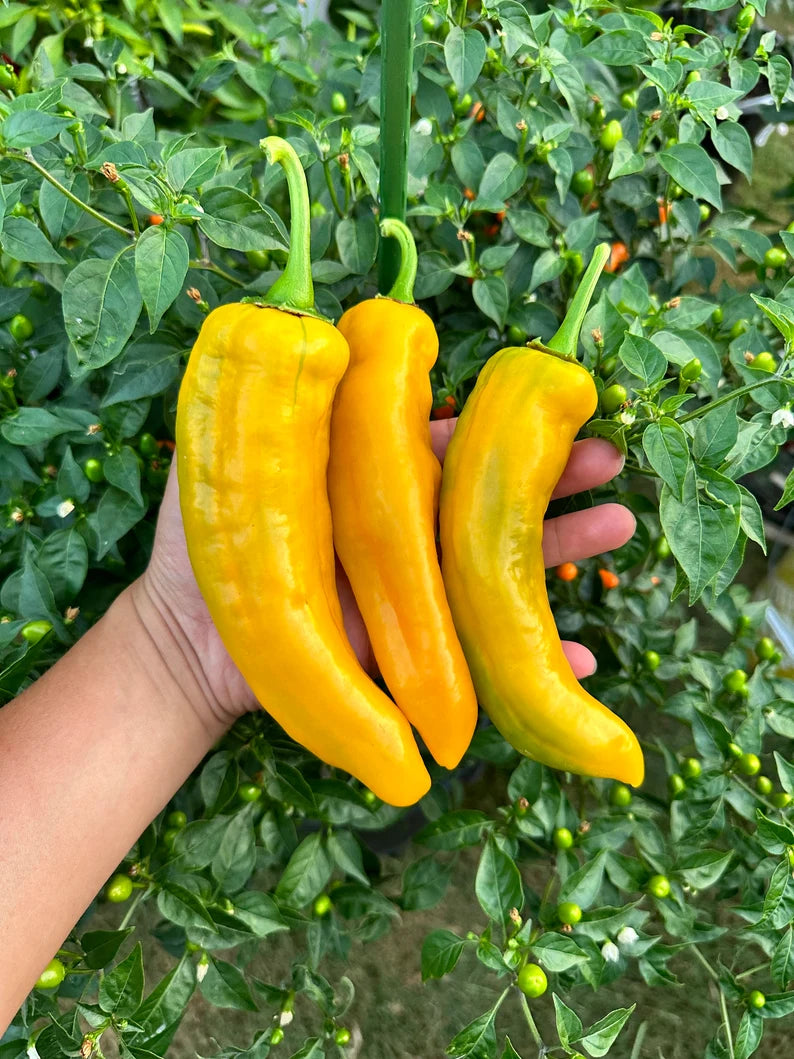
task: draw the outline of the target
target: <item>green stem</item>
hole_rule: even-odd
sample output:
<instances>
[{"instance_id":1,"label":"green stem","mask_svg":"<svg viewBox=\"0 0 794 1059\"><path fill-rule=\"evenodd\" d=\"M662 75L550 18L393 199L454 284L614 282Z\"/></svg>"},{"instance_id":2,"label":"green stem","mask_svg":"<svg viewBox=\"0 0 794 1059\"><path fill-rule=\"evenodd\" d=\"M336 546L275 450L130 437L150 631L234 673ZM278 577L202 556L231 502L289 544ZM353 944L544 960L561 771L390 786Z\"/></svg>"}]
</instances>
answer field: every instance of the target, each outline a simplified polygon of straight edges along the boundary
<instances>
[{"instance_id":1,"label":"green stem","mask_svg":"<svg viewBox=\"0 0 794 1059\"><path fill-rule=\"evenodd\" d=\"M125 186L122 193L132 222L136 240L140 235L140 228L136 212L129 187Z\"/></svg>"},{"instance_id":2,"label":"green stem","mask_svg":"<svg viewBox=\"0 0 794 1059\"><path fill-rule=\"evenodd\" d=\"M575 359L581 328L597 283L603 269L609 258L611 249L608 243L602 243L597 246L579 285L569 308L559 329L547 344L549 349Z\"/></svg>"},{"instance_id":3,"label":"green stem","mask_svg":"<svg viewBox=\"0 0 794 1059\"><path fill-rule=\"evenodd\" d=\"M764 971L768 968L769 964L768 962L761 964L735 975L737 981L747 977L749 977L759 972Z\"/></svg>"},{"instance_id":4,"label":"green stem","mask_svg":"<svg viewBox=\"0 0 794 1059\"><path fill-rule=\"evenodd\" d=\"M543 1042L531 1012L526 996L521 993L521 1002L525 1017L535 1044L539 1050L543 1050Z\"/></svg>"},{"instance_id":5,"label":"green stem","mask_svg":"<svg viewBox=\"0 0 794 1059\"><path fill-rule=\"evenodd\" d=\"M394 300L410 304L414 304L414 286L416 277L418 260L415 243L411 232L403 222L393 218L386 218L379 224L382 237L395 239L399 247L400 257L399 269L393 285L388 293L387 297Z\"/></svg>"},{"instance_id":6,"label":"green stem","mask_svg":"<svg viewBox=\"0 0 794 1059\"><path fill-rule=\"evenodd\" d=\"M720 986L719 977L716 971L711 966L702 954L696 944L691 945L691 951L701 963L709 975L719 987ZM720 987L720 994L722 998L722 990Z\"/></svg>"},{"instance_id":7,"label":"green stem","mask_svg":"<svg viewBox=\"0 0 794 1059\"><path fill-rule=\"evenodd\" d=\"M244 287L246 284L226 271L216 264L206 259L191 259L189 263L190 267L196 269L210 271L222 278L231 284L238 287Z\"/></svg>"},{"instance_id":8,"label":"green stem","mask_svg":"<svg viewBox=\"0 0 794 1059\"><path fill-rule=\"evenodd\" d=\"M287 180L290 203L290 242L287 264L283 273L270 289L267 296L268 303L290 311L314 313L314 295L311 271L310 246L310 208L308 190L305 174L297 154L287 141L278 137L268 137L259 142L270 164L280 164L284 170Z\"/></svg>"},{"instance_id":9,"label":"green stem","mask_svg":"<svg viewBox=\"0 0 794 1059\"><path fill-rule=\"evenodd\" d=\"M138 905L148 892L148 888L138 890L128 908L122 920L117 929L124 930L132 918Z\"/></svg>"},{"instance_id":10,"label":"green stem","mask_svg":"<svg viewBox=\"0 0 794 1059\"><path fill-rule=\"evenodd\" d=\"M333 183L333 179L328 160L323 160L323 166L326 184L328 188L332 204L336 212L340 219L344 218L345 214L340 205L336 191Z\"/></svg>"},{"instance_id":11,"label":"green stem","mask_svg":"<svg viewBox=\"0 0 794 1059\"><path fill-rule=\"evenodd\" d=\"M723 1025L725 1032L729 1059L735 1059L735 1054L734 1050L732 1034L726 1000L724 993L720 988L719 998L720 1000L720 1007Z\"/></svg>"},{"instance_id":12,"label":"green stem","mask_svg":"<svg viewBox=\"0 0 794 1059\"><path fill-rule=\"evenodd\" d=\"M699 417L728 402L737 399L758 388L778 381L790 386L794 386L794 381L775 375L769 378L744 386L697 409L677 419L677 423L683 423Z\"/></svg>"},{"instance_id":13,"label":"green stem","mask_svg":"<svg viewBox=\"0 0 794 1059\"><path fill-rule=\"evenodd\" d=\"M98 221L127 237L134 237L134 232L117 224L89 206L76 196L34 159L31 150L23 152L8 151L8 156L24 162L30 165L45 179L75 205L90 215Z\"/></svg>"},{"instance_id":14,"label":"green stem","mask_svg":"<svg viewBox=\"0 0 794 1059\"><path fill-rule=\"evenodd\" d=\"M381 89L380 216L405 221L407 194L407 158L411 105L411 89L413 69L413 44L414 10L413 0L384 0L382 7L381 40ZM378 286L380 293L392 289L399 269L399 249L391 240L385 240L380 247Z\"/></svg>"}]
</instances>

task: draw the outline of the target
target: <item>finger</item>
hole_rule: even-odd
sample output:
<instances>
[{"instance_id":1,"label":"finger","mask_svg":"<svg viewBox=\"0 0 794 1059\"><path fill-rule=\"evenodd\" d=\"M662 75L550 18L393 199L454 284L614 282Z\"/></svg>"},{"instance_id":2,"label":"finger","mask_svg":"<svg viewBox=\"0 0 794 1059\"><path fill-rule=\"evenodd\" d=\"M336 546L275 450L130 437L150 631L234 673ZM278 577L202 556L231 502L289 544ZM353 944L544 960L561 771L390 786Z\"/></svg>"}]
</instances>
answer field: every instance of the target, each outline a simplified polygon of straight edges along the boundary
<instances>
[{"instance_id":1,"label":"finger","mask_svg":"<svg viewBox=\"0 0 794 1059\"><path fill-rule=\"evenodd\" d=\"M582 644L571 641L562 641L563 650L575 676L579 679L592 675L596 670L597 666L595 658L591 651Z\"/></svg>"},{"instance_id":2,"label":"finger","mask_svg":"<svg viewBox=\"0 0 794 1059\"><path fill-rule=\"evenodd\" d=\"M620 472L624 463L624 458L614 445L604 439L598 438L589 438L575 443L565 469L552 495L555 499L590 489L607 482Z\"/></svg>"},{"instance_id":3,"label":"finger","mask_svg":"<svg viewBox=\"0 0 794 1059\"><path fill-rule=\"evenodd\" d=\"M598 438L590 438L574 443L567 465L553 493L553 498L559 498L603 484L618 474L622 468L624 459L617 449L608 441ZM457 423L457 418L433 421L430 425L432 446L437 457L442 463L450 439Z\"/></svg>"},{"instance_id":4,"label":"finger","mask_svg":"<svg viewBox=\"0 0 794 1059\"><path fill-rule=\"evenodd\" d=\"M564 562L576 561L619 548L630 539L636 529L636 521L633 514L620 504L608 503L589 509L570 513L544 521L543 546L545 567L554 567Z\"/></svg>"}]
</instances>

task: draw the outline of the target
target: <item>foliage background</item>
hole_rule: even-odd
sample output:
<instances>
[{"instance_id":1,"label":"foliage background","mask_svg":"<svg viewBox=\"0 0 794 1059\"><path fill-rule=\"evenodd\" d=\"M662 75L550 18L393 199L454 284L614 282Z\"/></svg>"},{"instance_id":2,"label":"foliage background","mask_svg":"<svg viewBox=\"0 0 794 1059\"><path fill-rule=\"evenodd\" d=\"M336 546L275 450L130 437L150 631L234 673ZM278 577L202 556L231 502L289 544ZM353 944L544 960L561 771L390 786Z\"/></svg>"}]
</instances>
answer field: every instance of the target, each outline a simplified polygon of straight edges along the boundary
<instances>
[{"instance_id":1,"label":"foliage background","mask_svg":"<svg viewBox=\"0 0 794 1059\"><path fill-rule=\"evenodd\" d=\"M650 778L630 805L618 805L613 785L563 776L522 760L485 724L457 776L441 775L419 810L403 814L373 803L358 785L310 760L263 715L242 721L168 808L188 815L184 829L155 820L122 866L137 888L122 917L100 899L63 948L68 975L57 993L35 990L0 1044L1 1059L23 1056L32 1037L42 1058L105 1049L136 1057L196 1051L188 1027L201 1018L202 1054L265 1057L281 1022L284 1055L340 1055L335 1033L348 1020L356 1055L436 1055L447 1041L453 1056L535 1055L537 1033L557 1053L605 1054L628 1017L626 996L639 1003L613 1055L722 1058L785 1054L773 1022L794 1012L790 817L783 796L794 792L792 683L754 650L765 607L733 582L746 550L764 541L760 508L740 478L769 466L790 434L790 345L794 332L790 258L767 268L769 249L794 245L758 206L729 200L732 184L753 170L753 134L792 105L790 51L757 0L755 25L735 28L739 7L712 0L663 11L563 3L543 10L505 0L499 3L418 6L408 210L421 253L417 296L436 321L442 341L434 392L462 404L486 358L504 343L553 333L592 247L602 239L626 244L628 260L604 280L584 331L583 354L600 386L624 385L628 402L588 425L627 452L627 473L584 503L617 495L640 519L636 538L616 555L583 565L575 583L549 582L560 630L591 645L600 663L591 691L624 714L645 740ZM257 144L266 133L288 135L303 157L313 195L313 269L320 307L330 315L373 291L377 236L379 38L375 5L334 9L331 22L315 22L301 5L160 0L78 5L52 2L0 5L0 49L12 63L0 80L0 372L2 376L0 574L0 688L7 699L60 655L145 566L170 457L178 379L207 308L267 289L283 264L285 196L280 174L267 170ZM556 997L521 1007L514 971L528 958L544 965ZM442 983L408 984L409 1012L389 1010L397 966ZM761 757L773 794L739 770L730 744ZM554 909L561 898L579 902L585 915L572 932L562 930ZM24 623L43 618L54 630L34 645L20 639ZM569 190L573 174L591 166L595 188L581 197ZM736 667L751 673L745 694L727 691L722 679ZM669 899L648 896L648 879L663 872L673 883ZM623 137L611 151L600 143L605 122L619 120ZM687 757L697 757L701 775L668 785ZM754 368L747 355L774 353L776 374ZM697 356L703 374L688 386L679 369ZM616 570L621 586L605 591L597 568ZM102 460L102 482L88 481L86 459ZM19 313L35 324L28 338L10 326ZM572 850L554 846L560 827L575 836ZM670 1026L685 998L696 1017ZM763 1009L747 1006L750 988L767 993ZM776 192L790 199L790 173L781 172ZM389 948L400 915L411 926ZM261 792L250 802L238 792L252 782Z\"/></svg>"}]
</instances>

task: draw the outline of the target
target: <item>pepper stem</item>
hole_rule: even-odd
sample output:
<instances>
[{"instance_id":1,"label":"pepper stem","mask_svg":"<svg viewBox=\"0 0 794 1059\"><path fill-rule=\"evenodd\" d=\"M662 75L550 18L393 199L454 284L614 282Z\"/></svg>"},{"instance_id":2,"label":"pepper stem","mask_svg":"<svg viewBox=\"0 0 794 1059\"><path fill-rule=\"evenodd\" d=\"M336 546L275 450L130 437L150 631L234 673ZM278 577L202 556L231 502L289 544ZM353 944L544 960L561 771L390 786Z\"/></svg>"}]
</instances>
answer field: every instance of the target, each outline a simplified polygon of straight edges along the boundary
<instances>
[{"instance_id":1,"label":"pepper stem","mask_svg":"<svg viewBox=\"0 0 794 1059\"><path fill-rule=\"evenodd\" d=\"M409 304L414 304L414 297L413 293L417 270L418 259L416 247L412 234L406 224L395 218L386 218L379 224L381 235L386 238L394 238L399 245L400 263L397 275L393 285L386 296L391 299Z\"/></svg>"},{"instance_id":2,"label":"pepper stem","mask_svg":"<svg viewBox=\"0 0 794 1059\"><path fill-rule=\"evenodd\" d=\"M584 318L587 312L597 283L602 271L610 256L611 248L609 244L603 243L597 246L559 329L547 344L547 348L572 358L576 357L579 338Z\"/></svg>"},{"instance_id":3,"label":"pepper stem","mask_svg":"<svg viewBox=\"0 0 794 1059\"><path fill-rule=\"evenodd\" d=\"M297 154L292 146L282 138L273 136L260 140L260 148L264 151L269 163L282 165L287 180L290 205L290 234L288 260L284 271L268 291L267 303L291 311L311 314L314 310L314 293L311 272L310 245L310 208L308 190L305 174Z\"/></svg>"}]
</instances>

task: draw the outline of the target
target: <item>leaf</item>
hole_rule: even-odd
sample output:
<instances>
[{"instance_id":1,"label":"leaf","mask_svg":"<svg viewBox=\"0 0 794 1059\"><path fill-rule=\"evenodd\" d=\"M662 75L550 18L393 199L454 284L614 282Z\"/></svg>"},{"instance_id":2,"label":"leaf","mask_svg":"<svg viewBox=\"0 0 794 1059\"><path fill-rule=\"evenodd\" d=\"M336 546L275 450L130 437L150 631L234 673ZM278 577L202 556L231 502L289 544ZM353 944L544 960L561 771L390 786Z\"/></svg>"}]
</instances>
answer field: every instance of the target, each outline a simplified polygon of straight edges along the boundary
<instances>
[{"instance_id":1,"label":"leaf","mask_svg":"<svg viewBox=\"0 0 794 1059\"><path fill-rule=\"evenodd\" d=\"M200 990L205 999L216 1007L248 1011L258 1011L243 973L231 964L218 959L209 954L206 974L200 984Z\"/></svg>"},{"instance_id":2,"label":"leaf","mask_svg":"<svg viewBox=\"0 0 794 1059\"><path fill-rule=\"evenodd\" d=\"M778 110L788 89L791 79L791 64L782 54L773 54L768 58L767 73L767 78L770 90Z\"/></svg>"},{"instance_id":3,"label":"leaf","mask_svg":"<svg viewBox=\"0 0 794 1059\"><path fill-rule=\"evenodd\" d=\"M503 277L493 275L480 279L476 279L472 287L472 293L475 303L485 316L494 321L500 328L504 328L509 307L509 294Z\"/></svg>"},{"instance_id":4,"label":"leaf","mask_svg":"<svg viewBox=\"0 0 794 1059\"><path fill-rule=\"evenodd\" d=\"M3 419L0 431L5 439L13 445L27 446L45 443L60 435L75 430L74 424L63 418L58 417L46 409L37 407L23 407ZM80 475L87 482L81 470Z\"/></svg>"},{"instance_id":5,"label":"leaf","mask_svg":"<svg viewBox=\"0 0 794 1059\"><path fill-rule=\"evenodd\" d=\"M168 158L166 165L166 175L169 183L175 192L181 192L188 189L194 190L206 181L215 176L225 155L225 147L216 148L187 148Z\"/></svg>"},{"instance_id":6,"label":"leaf","mask_svg":"<svg viewBox=\"0 0 794 1059\"><path fill-rule=\"evenodd\" d=\"M680 500L666 485L662 489L660 512L663 529L673 552L690 582L690 605L700 597L707 586L719 573L731 554L739 533L739 513L724 507L718 507L702 499L698 492L694 469L690 466L686 474Z\"/></svg>"},{"instance_id":7,"label":"leaf","mask_svg":"<svg viewBox=\"0 0 794 1059\"><path fill-rule=\"evenodd\" d=\"M719 124L711 133L712 142L720 155L725 161L736 168L746 176L749 181L752 177L753 161L752 145L749 135L744 127L737 122L726 121Z\"/></svg>"},{"instance_id":8,"label":"leaf","mask_svg":"<svg viewBox=\"0 0 794 1059\"><path fill-rule=\"evenodd\" d=\"M133 260L122 251L111 259L90 258L79 263L67 276L62 292L64 320L69 337L80 361L88 368L97 369L115 359L123 349L133 332L141 310L142 300L136 280Z\"/></svg>"},{"instance_id":9,"label":"leaf","mask_svg":"<svg viewBox=\"0 0 794 1059\"><path fill-rule=\"evenodd\" d=\"M98 1002L103 1011L121 1018L131 1017L139 1007L143 996L144 986L144 974L141 943L138 943L126 959L121 962L113 971L103 976L100 982Z\"/></svg>"},{"instance_id":10,"label":"leaf","mask_svg":"<svg viewBox=\"0 0 794 1059\"><path fill-rule=\"evenodd\" d=\"M95 537L96 559L102 559L118 541L142 519L146 513L146 508L124 492L112 486L105 490L95 512L89 516L88 523Z\"/></svg>"},{"instance_id":11,"label":"leaf","mask_svg":"<svg viewBox=\"0 0 794 1059\"><path fill-rule=\"evenodd\" d=\"M260 205L256 199L237 188L220 186L207 189L200 199L204 214L198 218L198 227L215 245L241 251L287 249L288 237L283 225L273 211Z\"/></svg>"},{"instance_id":12,"label":"leaf","mask_svg":"<svg viewBox=\"0 0 794 1059\"><path fill-rule=\"evenodd\" d=\"M103 469L105 477L109 484L114 486L131 497L134 502L142 508L144 503L140 487L140 471L137 454L131 446L125 445L119 451L108 456L103 463Z\"/></svg>"},{"instance_id":13,"label":"leaf","mask_svg":"<svg viewBox=\"0 0 794 1059\"><path fill-rule=\"evenodd\" d=\"M643 62L647 57L647 50L645 40L641 34L635 30L621 29L607 31L593 40L584 48L584 53L588 58L609 66L632 66Z\"/></svg>"},{"instance_id":14,"label":"leaf","mask_svg":"<svg viewBox=\"0 0 794 1059\"><path fill-rule=\"evenodd\" d=\"M589 1055L598 1059L608 1053L617 1037L635 1009L637 1004L633 1004L630 1008L621 1008L614 1010L586 1030L580 1038L580 1042Z\"/></svg>"},{"instance_id":15,"label":"leaf","mask_svg":"<svg viewBox=\"0 0 794 1059\"><path fill-rule=\"evenodd\" d=\"M704 199L722 211L722 202L716 167L713 161L702 147L693 143L678 143L661 151L657 156L660 165L682 188L694 197Z\"/></svg>"},{"instance_id":16,"label":"leaf","mask_svg":"<svg viewBox=\"0 0 794 1059\"><path fill-rule=\"evenodd\" d=\"M9 115L0 127L6 146L17 149L23 149L41 145L57 137L74 119L61 117L38 110L21 110Z\"/></svg>"},{"instance_id":17,"label":"leaf","mask_svg":"<svg viewBox=\"0 0 794 1059\"><path fill-rule=\"evenodd\" d=\"M452 932L444 929L434 931L425 938L422 948L421 957L421 972L423 981L433 978L440 978L452 971L456 965L465 946L465 941Z\"/></svg>"},{"instance_id":18,"label":"leaf","mask_svg":"<svg viewBox=\"0 0 794 1059\"><path fill-rule=\"evenodd\" d=\"M483 830L489 821L486 814L478 810L454 810L430 822L414 837L414 841L432 849L449 851L477 844L481 841Z\"/></svg>"},{"instance_id":19,"label":"leaf","mask_svg":"<svg viewBox=\"0 0 794 1059\"><path fill-rule=\"evenodd\" d=\"M480 181L477 198L471 208L496 212L505 208L506 200L520 188L525 180L526 168L505 152L498 152L488 163Z\"/></svg>"},{"instance_id":20,"label":"leaf","mask_svg":"<svg viewBox=\"0 0 794 1059\"><path fill-rule=\"evenodd\" d=\"M213 876L224 893L233 894L244 886L253 872L256 862L256 845L252 817L254 806L250 805L231 817L212 861L211 868Z\"/></svg>"},{"instance_id":21,"label":"leaf","mask_svg":"<svg viewBox=\"0 0 794 1059\"><path fill-rule=\"evenodd\" d=\"M167 229L163 226L151 226L140 236L135 249L135 273L140 291L150 319L150 332L154 332L164 313L171 305L181 291L189 265L189 251L186 241L179 231Z\"/></svg>"},{"instance_id":22,"label":"leaf","mask_svg":"<svg viewBox=\"0 0 794 1059\"><path fill-rule=\"evenodd\" d=\"M51 239L55 242L69 234L83 215L83 211L62 193L46 180L42 180L39 195L39 209L42 220ZM65 188L82 201L88 201L90 190L88 178L85 173L73 170L68 172L56 172L57 177Z\"/></svg>"},{"instance_id":23,"label":"leaf","mask_svg":"<svg viewBox=\"0 0 794 1059\"><path fill-rule=\"evenodd\" d=\"M406 910L420 910L434 907L443 897L446 891L451 877L452 863L443 864L435 857L431 855L419 859L408 866L403 874L400 904Z\"/></svg>"},{"instance_id":24,"label":"leaf","mask_svg":"<svg viewBox=\"0 0 794 1059\"><path fill-rule=\"evenodd\" d=\"M165 918L187 930L196 926L208 928L213 932L218 932L215 923L199 897L190 890L172 881L167 881L157 896L157 905L160 912Z\"/></svg>"},{"instance_id":25,"label":"leaf","mask_svg":"<svg viewBox=\"0 0 794 1059\"><path fill-rule=\"evenodd\" d=\"M37 565L48 582L56 601L63 605L71 603L77 596L83 585L88 571L88 550L85 540L76 525L66 528L56 530L45 539L37 557Z\"/></svg>"},{"instance_id":26,"label":"leaf","mask_svg":"<svg viewBox=\"0 0 794 1059\"><path fill-rule=\"evenodd\" d=\"M273 933L281 932L289 929L272 897L257 890L245 890L234 897L234 914L256 937L263 938Z\"/></svg>"},{"instance_id":27,"label":"leaf","mask_svg":"<svg viewBox=\"0 0 794 1059\"><path fill-rule=\"evenodd\" d=\"M378 239L376 223L372 217L358 219L346 218L339 222L336 232L336 240L341 262L350 271L358 275L363 275L369 272L375 260Z\"/></svg>"},{"instance_id":28,"label":"leaf","mask_svg":"<svg viewBox=\"0 0 794 1059\"><path fill-rule=\"evenodd\" d=\"M290 858L276 888L276 896L279 901L300 908L304 906L321 892L329 880L333 870L333 865L321 833L315 833L306 837L299 845Z\"/></svg>"},{"instance_id":29,"label":"leaf","mask_svg":"<svg viewBox=\"0 0 794 1059\"><path fill-rule=\"evenodd\" d=\"M446 1054L456 1059L494 1059L497 1045L495 1026L496 1007L470 1023L453 1038L446 1050Z\"/></svg>"},{"instance_id":30,"label":"leaf","mask_svg":"<svg viewBox=\"0 0 794 1059\"><path fill-rule=\"evenodd\" d=\"M557 1032L561 1043L566 1051L570 1051L570 1045L579 1040L582 1032L582 1024L577 1014L562 1001L556 992L553 996Z\"/></svg>"},{"instance_id":31,"label":"leaf","mask_svg":"<svg viewBox=\"0 0 794 1059\"><path fill-rule=\"evenodd\" d=\"M588 956L570 937L552 932L547 932L530 946L530 950L543 966L553 973L559 973L587 962Z\"/></svg>"},{"instance_id":32,"label":"leaf","mask_svg":"<svg viewBox=\"0 0 794 1059\"><path fill-rule=\"evenodd\" d=\"M659 422L650 424L643 433L642 440L643 449L651 466L674 494L677 498L681 499L685 478L690 466L690 457L687 435L676 421L664 416Z\"/></svg>"},{"instance_id":33,"label":"leaf","mask_svg":"<svg viewBox=\"0 0 794 1059\"><path fill-rule=\"evenodd\" d=\"M693 442L693 455L699 461L717 467L735 444L738 434L738 419L734 405L729 402L703 415L699 420L696 427Z\"/></svg>"},{"instance_id":34,"label":"leaf","mask_svg":"<svg viewBox=\"0 0 794 1059\"><path fill-rule=\"evenodd\" d=\"M486 43L482 33L474 29L464 30L453 24L444 43L444 53L446 65L460 95L465 94L478 78L486 57Z\"/></svg>"},{"instance_id":35,"label":"leaf","mask_svg":"<svg viewBox=\"0 0 794 1059\"><path fill-rule=\"evenodd\" d=\"M737 1033L733 1053L735 1059L749 1059L757 1049L761 1041L765 1022L756 1014L748 1010L744 1012Z\"/></svg>"},{"instance_id":36,"label":"leaf","mask_svg":"<svg viewBox=\"0 0 794 1059\"><path fill-rule=\"evenodd\" d=\"M699 890L705 889L715 884L727 868L733 855L730 851L726 853L712 850L702 850L686 857L679 862L676 870L692 888Z\"/></svg>"},{"instance_id":37,"label":"leaf","mask_svg":"<svg viewBox=\"0 0 794 1059\"><path fill-rule=\"evenodd\" d=\"M649 386L656 382L664 376L667 365L665 357L656 345L643 337L627 333L618 351L618 356L629 372L636 377L642 380L645 386Z\"/></svg>"},{"instance_id":38,"label":"leaf","mask_svg":"<svg viewBox=\"0 0 794 1059\"><path fill-rule=\"evenodd\" d=\"M794 309L778 301L750 293L752 299L762 310L782 336L787 344L794 342Z\"/></svg>"},{"instance_id":39,"label":"leaf","mask_svg":"<svg viewBox=\"0 0 794 1059\"><path fill-rule=\"evenodd\" d=\"M5 252L12 258L19 261L41 264L64 264L64 259L54 249L40 228L27 218L10 216L5 219L0 237L0 244Z\"/></svg>"},{"instance_id":40,"label":"leaf","mask_svg":"<svg viewBox=\"0 0 794 1059\"><path fill-rule=\"evenodd\" d=\"M785 481L783 491L779 500L775 506L774 510L779 510L789 504L794 498L794 468L788 475Z\"/></svg>"},{"instance_id":41,"label":"leaf","mask_svg":"<svg viewBox=\"0 0 794 1059\"><path fill-rule=\"evenodd\" d=\"M475 882L475 893L482 909L492 919L503 926L509 922L511 909L515 908L520 912L523 906L523 890L520 873L514 861L496 842L492 835L489 835L481 854Z\"/></svg>"},{"instance_id":42,"label":"leaf","mask_svg":"<svg viewBox=\"0 0 794 1059\"><path fill-rule=\"evenodd\" d=\"M794 931L790 927L780 938L772 954L770 966L770 972L773 979L780 988L784 989L786 985L794 976Z\"/></svg>"},{"instance_id":43,"label":"leaf","mask_svg":"<svg viewBox=\"0 0 794 1059\"><path fill-rule=\"evenodd\" d=\"M150 1047L155 1036L160 1040L164 1028L168 1029L172 1036L181 1021L196 985L195 971L190 959L184 958L169 973L165 975L143 1002L134 1014L134 1022L142 1027L145 1037L145 1044Z\"/></svg>"},{"instance_id":44,"label":"leaf","mask_svg":"<svg viewBox=\"0 0 794 1059\"><path fill-rule=\"evenodd\" d=\"M134 928L112 931L101 930L88 932L82 935L80 943L84 953L84 959L87 966L95 970L103 968L113 960L124 941Z\"/></svg>"}]
</instances>

